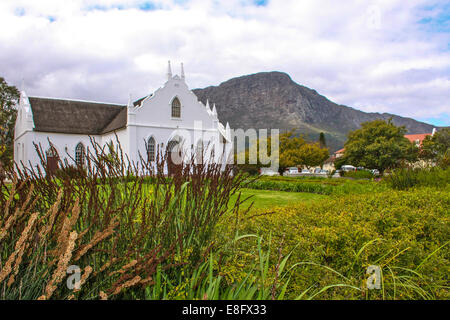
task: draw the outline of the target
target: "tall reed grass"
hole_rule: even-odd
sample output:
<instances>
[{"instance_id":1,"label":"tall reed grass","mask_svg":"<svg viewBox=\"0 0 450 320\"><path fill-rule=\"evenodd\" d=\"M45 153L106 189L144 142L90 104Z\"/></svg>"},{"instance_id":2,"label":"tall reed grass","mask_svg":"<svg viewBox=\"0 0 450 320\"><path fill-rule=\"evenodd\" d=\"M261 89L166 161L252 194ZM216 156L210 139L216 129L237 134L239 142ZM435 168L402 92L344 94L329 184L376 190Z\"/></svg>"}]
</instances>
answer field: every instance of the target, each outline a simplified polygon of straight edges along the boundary
<instances>
[{"instance_id":1,"label":"tall reed grass","mask_svg":"<svg viewBox=\"0 0 450 320\"><path fill-rule=\"evenodd\" d=\"M55 173L47 170L45 154L40 145L35 145L42 165L30 168L16 165L15 171L7 172L12 184L1 182L0 207L0 299L83 299L146 298L145 288L155 285L161 272L169 279L176 279L181 271L188 274L194 272L207 258L213 245L212 236L217 221L227 212L237 212L242 201L238 201L228 210L228 199L244 184L245 177L239 173L233 176L231 167L213 163L196 164L193 158L182 165L170 178L164 174L168 154L159 151L155 163L150 163L141 158L136 164L128 160L116 137L116 143L101 147L93 138L87 152L84 166L71 166L68 161L59 161L59 168ZM68 276L67 270L74 265L81 269L80 289L75 290L69 289L65 282Z\"/></svg>"}]
</instances>

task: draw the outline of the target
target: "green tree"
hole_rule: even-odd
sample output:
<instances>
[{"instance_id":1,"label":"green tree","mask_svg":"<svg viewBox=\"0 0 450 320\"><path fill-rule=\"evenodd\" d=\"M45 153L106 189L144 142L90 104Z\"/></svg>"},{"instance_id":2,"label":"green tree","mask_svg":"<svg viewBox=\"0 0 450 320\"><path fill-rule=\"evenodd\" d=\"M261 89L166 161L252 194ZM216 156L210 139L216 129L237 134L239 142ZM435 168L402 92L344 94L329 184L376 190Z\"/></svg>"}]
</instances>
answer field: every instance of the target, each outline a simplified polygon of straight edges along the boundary
<instances>
[{"instance_id":1,"label":"green tree","mask_svg":"<svg viewBox=\"0 0 450 320\"><path fill-rule=\"evenodd\" d=\"M8 85L4 78L0 77L0 150L0 164L4 167L10 166L13 162L14 134L14 129L17 111L14 107L20 96L19 90L16 87Z\"/></svg>"},{"instance_id":2,"label":"green tree","mask_svg":"<svg viewBox=\"0 0 450 320\"><path fill-rule=\"evenodd\" d=\"M350 164L356 166L362 166L368 168L378 169L382 172L387 169L395 168L406 162L413 162L417 160L418 156L418 148L404 137L406 130L404 127L398 127L393 124L391 118L387 121L381 120L376 120L369 122L365 122L361 124L362 128L356 130L349 133L347 142L345 144L345 152L343 157L339 159L337 164Z\"/></svg>"},{"instance_id":3,"label":"green tree","mask_svg":"<svg viewBox=\"0 0 450 320\"><path fill-rule=\"evenodd\" d=\"M450 157L450 128L444 128L435 133L433 136L427 136L423 141L419 153L419 157L424 160L430 160L444 167L448 166L449 161Z\"/></svg>"},{"instance_id":4,"label":"green tree","mask_svg":"<svg viewBox=\"0 0 450 320\"><path fill-rule=\"evenodd\" d=\"M301 147L305 145L306 143L302 136L295 136L295 129L290 130L284 133L280 134L279 139L280 144L279 151L279 171L281 175L286 169L286 168L296 166L300 163L301 159L299 151Z\"/></svg>"},{"instance_id":5,"label":"green tree","mask_svg":"<svg viewBox=\"0 0 450 320\"><path fill-rule=\"evenodd\" d=\"M328 150L320 147L319 143L307 143L302 136L295 136L295 129L287 132L280 135L280 162L279 169L281 174L286 168L299 165L303 165L309 168L313 166L317 166L322 165L329 155Z\"/></svg>"},{"instance_id":6,"label":"green tree","mask_svg":"<svg viewBox=\"0 0 450 320\"><path fill-rule=\"evenodd\" d=\"M322 147L317 143L308 143L304 145L299 149L299 154L300 160L299 164L306 166L308 169L312 167L322 166L324 162L329 156L328 149Z\"/></svg>"},{"instance_id":7,"label":"green tree","mask_svg":"<svg viewBox=\"0 0 450 320\"><path fill-rule=\"evenodd\" d=\"M327 147L326 142L325 136L323 132L320 132L319 139L319 145L321 148L325 148Z\"/></svg>"}]
</instances>

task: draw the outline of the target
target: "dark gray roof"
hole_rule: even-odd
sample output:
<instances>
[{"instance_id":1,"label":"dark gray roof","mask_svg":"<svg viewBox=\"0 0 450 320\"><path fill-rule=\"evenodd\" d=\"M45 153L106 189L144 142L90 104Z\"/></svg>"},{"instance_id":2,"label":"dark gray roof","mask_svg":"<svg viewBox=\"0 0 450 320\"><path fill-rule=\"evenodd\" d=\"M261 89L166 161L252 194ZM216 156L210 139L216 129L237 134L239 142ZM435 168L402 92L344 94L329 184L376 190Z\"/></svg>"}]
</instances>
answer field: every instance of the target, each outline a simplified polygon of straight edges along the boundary
<instances>
[{"instance_id":1,"label":"dark gray roof","mask_svg":"<svg viewBox=\"0 0 450 320\"><path fill-rule=\"evenodd\" d=\"M126 127L127 117L126 106L120 105L72 100L47 98L29 97L35 126L35 131L54 132L64 133L96 135L106 133Z\"/></svg>"},{"instance_id":2,"label":"dark gray roof","mask_svg":"<svg viewBox=\"0 0 450 320\"><path fill-rule=\"evenodd\" d=\"M145 96L133 102L133 104L135 107L141 104L141 103L144 99L148 97L149 96Z\"/></svg>"}]
</instances>

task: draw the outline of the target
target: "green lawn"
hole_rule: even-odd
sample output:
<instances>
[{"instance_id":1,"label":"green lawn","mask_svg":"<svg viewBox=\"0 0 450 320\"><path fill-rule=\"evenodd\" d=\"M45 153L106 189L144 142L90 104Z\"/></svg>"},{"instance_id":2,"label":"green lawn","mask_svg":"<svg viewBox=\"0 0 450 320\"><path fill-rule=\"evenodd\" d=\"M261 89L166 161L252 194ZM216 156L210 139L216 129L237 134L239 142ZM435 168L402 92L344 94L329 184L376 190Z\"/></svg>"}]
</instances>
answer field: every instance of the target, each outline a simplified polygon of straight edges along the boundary
<instances>
[{"instance_id":1,"label":"green lawn","mask_svg":"<svg viewBox=\"0 0 450 320\"><path fill-rule=\"evenodd\" d=\"M307 202L326 198L328 196L309 193L299 192L288 192L282 191L262 190L250 189L242 188L241 191L241 200L251 196L253 196L243 204L242 207L244 209L248 208L252 201L253 203L254 201L253 208L268 208L278 206L284 206L301 202ZM230 206L236 202L237 196L236 194L230 198Z\"/></svg>"}]
</instances>

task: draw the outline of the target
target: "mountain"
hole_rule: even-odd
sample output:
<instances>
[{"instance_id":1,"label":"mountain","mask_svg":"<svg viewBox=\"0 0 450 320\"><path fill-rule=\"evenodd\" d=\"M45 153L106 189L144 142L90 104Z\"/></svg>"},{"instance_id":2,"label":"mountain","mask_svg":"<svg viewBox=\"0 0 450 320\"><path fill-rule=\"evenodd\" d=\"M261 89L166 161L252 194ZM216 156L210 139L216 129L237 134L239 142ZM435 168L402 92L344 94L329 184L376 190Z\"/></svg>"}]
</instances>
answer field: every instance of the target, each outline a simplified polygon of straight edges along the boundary
<instances>
[{"instance_id":1,"label":"mountain","mask_svg":"<svg viewBox=\"0 0 450 320\"><path fill-rule=\"evenodd\" d=\"M220 121L224 124L228 121L232 129L265 128L274 128L285 129L298 128L297 132L304 134L307 139L317 141L320 132L324 132L328 146L332 152L342 147L347 138L348 132L359 128L362 122L378 119L388 119L392 117L393 121L396 125L405 126L409 134L432 132L433 126L413 119L386 113L366 113L347 106L336 104L313 90L294 82L287 73L277 72L262 72L231 79L222 83L218 86L212 86L201 89L192 90L204 104L208 98L210 104L215 103Z\"/></svg>"}]
</instances>

